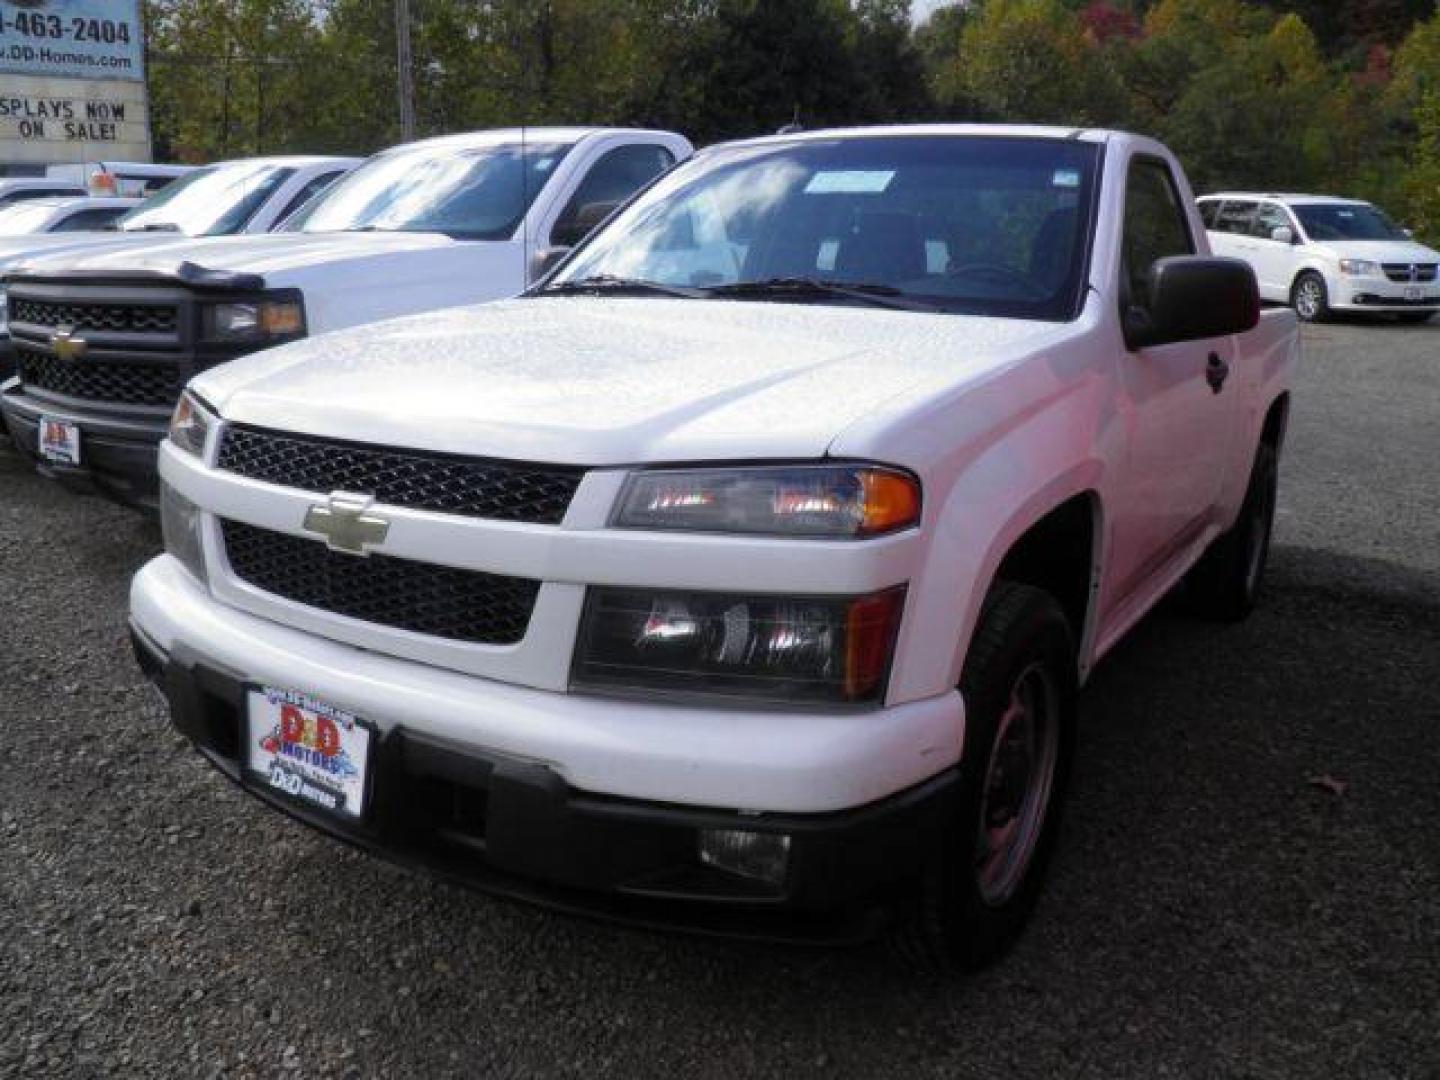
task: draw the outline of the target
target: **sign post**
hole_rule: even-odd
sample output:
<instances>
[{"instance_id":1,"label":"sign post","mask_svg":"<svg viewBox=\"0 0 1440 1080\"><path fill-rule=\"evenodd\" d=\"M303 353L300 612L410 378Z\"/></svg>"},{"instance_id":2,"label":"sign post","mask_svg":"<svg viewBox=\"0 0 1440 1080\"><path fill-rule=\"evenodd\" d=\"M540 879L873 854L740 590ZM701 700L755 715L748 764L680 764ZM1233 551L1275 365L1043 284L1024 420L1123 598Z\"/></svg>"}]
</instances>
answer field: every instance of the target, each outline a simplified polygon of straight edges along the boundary
<instances>
[{"instance_id":1,"label":"sign post","mask_svg":"<svg viewBox=\"0 0 1440 1080\"><path fill-rule=\"evenodd\" d=\"M108 159L150 161L151 149L144 64L144 43L139 0L0 0L0 164L60 164Z\"/></svg>"}]
</instances>

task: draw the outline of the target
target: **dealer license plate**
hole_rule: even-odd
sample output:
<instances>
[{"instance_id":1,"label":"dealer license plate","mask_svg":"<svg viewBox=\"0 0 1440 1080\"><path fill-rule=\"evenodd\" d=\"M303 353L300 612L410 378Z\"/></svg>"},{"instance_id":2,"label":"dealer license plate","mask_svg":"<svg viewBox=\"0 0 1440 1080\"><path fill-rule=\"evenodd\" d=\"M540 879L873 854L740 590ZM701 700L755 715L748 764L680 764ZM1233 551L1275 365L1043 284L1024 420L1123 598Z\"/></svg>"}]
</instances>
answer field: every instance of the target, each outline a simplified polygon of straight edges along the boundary
<instances>
[{"instance_id":1,"label":"dealer license plate","mask_svg":"<svg viewBox=\"0 0 1440 1080\"><path fill-rule=\"evenodd\" d=\"M1417 287L1406 287L1404 294L1406 300L1415 301L1421 300L1425 298L1425 290Z\"/></svg>"},{"instance_id":2,"label":"dealer license plate","mask_svg":"<svg viewBox=\"0 0 1440 1080\"><path fill-rule=\"evenodd\" d=\"M79 465L81 460L81 433L77 424L45 416L41 416L39 426L38 447L41 457L56 464Z\"/></svg>"},{"instance_id":3,"label":"dealer license plate","mask_svg":"<svg viewBox=\"0 0 1440 1080\"><path fill-rule=\"evenodd\" d=\"M271 688L255 688L248 691L246 769L254 780L299 801L346 818L358 818L364 813L373 731L355 716L299 693Z\"/></svg>"}]
</instances>

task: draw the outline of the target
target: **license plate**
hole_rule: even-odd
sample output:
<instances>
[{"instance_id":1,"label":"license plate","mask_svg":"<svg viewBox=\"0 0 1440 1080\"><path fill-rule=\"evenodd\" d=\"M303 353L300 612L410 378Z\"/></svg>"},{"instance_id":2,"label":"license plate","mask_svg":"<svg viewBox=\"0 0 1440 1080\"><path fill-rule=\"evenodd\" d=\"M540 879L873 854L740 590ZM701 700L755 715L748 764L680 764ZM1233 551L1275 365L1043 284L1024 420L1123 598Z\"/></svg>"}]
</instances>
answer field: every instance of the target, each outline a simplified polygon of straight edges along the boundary
<instances>
[{"instance_id":1,"label":"license plate","mask_svg":"<svg viewBox=\"0 0 1440 1080\"><path fill-rule=\"evenodd\" d=\"M54 463L68 465L79 465L81 460L81 433L77 424L49 417L41 416L39 426L38 447L41 457Z\"/></svg>"},{"instance_id":2,"label":"license plate","mask_svg":"<svg viewBox=\"0 0 1440 1080\"><path fill-rule=\"evenodd\" d=\"M1425 298L1425 290L1417 287L1409 287L1405 289L1405 299L1413 301L1421 300Z\"/></svg>"},{"instance_id":3,"label":"license plate","mask_svg":"<svg viewBox=\"0 0 1440 1080\"><path fill-rule=\"evenodd\" d=\"M311 806L355 820L364 814L373 731L355 716L299 693L271 688L257 688L248 690L246 768L251 777L263 785Z\"/></svg>"}]
</instances>

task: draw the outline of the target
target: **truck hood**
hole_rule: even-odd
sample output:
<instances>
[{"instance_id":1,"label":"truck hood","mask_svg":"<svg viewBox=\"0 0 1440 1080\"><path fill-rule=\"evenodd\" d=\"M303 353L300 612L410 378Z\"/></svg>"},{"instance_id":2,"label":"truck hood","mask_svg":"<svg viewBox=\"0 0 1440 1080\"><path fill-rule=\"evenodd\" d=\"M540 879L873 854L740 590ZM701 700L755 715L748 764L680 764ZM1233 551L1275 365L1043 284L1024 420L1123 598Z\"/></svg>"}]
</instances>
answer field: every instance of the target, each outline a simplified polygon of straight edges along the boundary
<instances>
[{"instance_id":1,"label":"truck hood","mask_svg":"<svg viewBox=\"0 0 1440 1080\"><path fill-rule=\"evenodd\" d=\"M65 264L78 253L93 251L122 251L128 253L137 250L186 242L187 238L158 233L59 232L51 233L0 237L0 272L23 264L28 267L31 263L39 265L52 260L58 265ZM64 259L55 258L64 255Z\"/></svg>"},{"instance_id":2,"label":"truck hood","mask_svg":"<svg viewBox=\"0 0 1440 1080\"><path fill-rule=\"evenodd\" d=\"M1315 246L1336 260L1342 258L1373 261L1383 263L1440 263L1440 253L1424 245L1408 240L1390 241L1326 241Z\"/></svg>"},{"instance_id":3,"label":"truck hood","mask_svg":"<svg viewBox=\"0 0 1440 1080\"><path fill-rule=\"evenodd\" d=\"M981 376L993 366L1076 332L1072 325L843 306L671 299L570 297L515 300L394 320L298 342L231 363L197 377L193 388L230 421L316 435L479 456L589 465L738 458L818 458L846 426L886 401L931 382L938 389Z\"/></svg>"},{"instance_id":4,"label":"truck hood","mask_svg":"<svg viewBox=\"0 0 1440 1080\"><path fill-rule=\"evenodd\" d=\"M474 248L475 243L454 241L441 233L340 232L332 233L279 233L196 238L141 252L102 250L65 260L65 267L91 273L141 272L175 277L183 262L209 270L262 275L269 287L295 286L311 279L310 271L332 272L347 262L387 255L428 254L444 248Z\"/></svg>"}]
</instances>

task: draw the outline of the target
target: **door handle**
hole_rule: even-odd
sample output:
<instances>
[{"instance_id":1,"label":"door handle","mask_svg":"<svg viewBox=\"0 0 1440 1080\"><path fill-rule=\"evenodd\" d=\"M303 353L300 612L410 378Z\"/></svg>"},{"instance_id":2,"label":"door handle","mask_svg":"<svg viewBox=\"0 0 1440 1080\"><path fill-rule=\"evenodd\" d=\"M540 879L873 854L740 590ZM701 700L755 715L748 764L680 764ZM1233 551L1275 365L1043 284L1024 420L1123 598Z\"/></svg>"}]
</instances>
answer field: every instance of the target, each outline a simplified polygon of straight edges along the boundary
<instances>
[{"instance_id":1,"label":"door handle","mask_svg":"<svg viewBox=\"0 0 1440 1080\"><path fill-rule=\"evenodd\" d=\"M1218 353L1212 352L1208 357L1205 374L1207 383L1215 394L1219 394L1230 372L1230 365Z\"/></svg>"}]
</instances>

